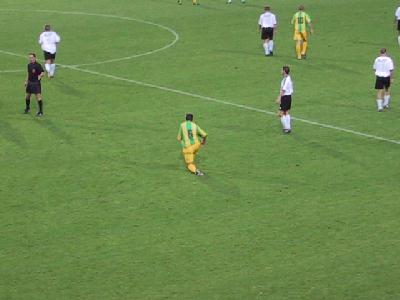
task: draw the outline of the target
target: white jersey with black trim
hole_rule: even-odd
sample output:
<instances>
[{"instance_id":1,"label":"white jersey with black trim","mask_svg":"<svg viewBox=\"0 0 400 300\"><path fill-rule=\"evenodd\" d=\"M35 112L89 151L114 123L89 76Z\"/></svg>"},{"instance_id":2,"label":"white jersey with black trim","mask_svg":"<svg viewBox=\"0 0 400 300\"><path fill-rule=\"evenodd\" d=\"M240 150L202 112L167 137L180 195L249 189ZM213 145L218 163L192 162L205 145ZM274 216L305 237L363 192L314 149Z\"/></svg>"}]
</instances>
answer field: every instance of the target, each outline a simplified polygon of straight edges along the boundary
<instances>
[{"instance_id":1,"label":"white jersey with black trim","mask_svg":"<svg viewBox=\"0 0 400 300\"><path fill-rule=\"evenodd\" d=\"M282 79L281 86L281 91L283 91L283 96L292 95L294 91L293 87L293 83L291 78L289 74Z\"/></svg>"},{"instance_id":2,"label":"white jersey with black trim","mask_svg":"<svg viewBox=\"0 0 400 300\"><path fill-rule=\"evenodd\" d=\"M39 41L38 41L41 46L42 50L48 52L52 54L56 53L57 47L57 43L61 42L60 41L60 37L56 32L52 31L44 31L44 32L40 34Z\"/></svg>"},{"instance_id":3,"label":"white jersey with black trim","mask_svg":"<svg viewBox=\"0 0 400 300\"><path fill-rule=\"evenodd\" d=\"M389 77L391 76L391 72L394 70L394 66L393 61L389 56L380 56L376 58L374 63L373 68L375 71L375 75L379 77Z\"/></svg>"},{"instance_id":4,"label":"white jersey with black trim","mask_svg":"<svg viewBox=\"0 0 400 300\"><path fill-rule=\"evenodd\" d=\"M276 27L277 23L276 17L273 13L269 12L262 13L259 19L259 25L263 28L272 28Z\"/></svg>"}]
</instances>

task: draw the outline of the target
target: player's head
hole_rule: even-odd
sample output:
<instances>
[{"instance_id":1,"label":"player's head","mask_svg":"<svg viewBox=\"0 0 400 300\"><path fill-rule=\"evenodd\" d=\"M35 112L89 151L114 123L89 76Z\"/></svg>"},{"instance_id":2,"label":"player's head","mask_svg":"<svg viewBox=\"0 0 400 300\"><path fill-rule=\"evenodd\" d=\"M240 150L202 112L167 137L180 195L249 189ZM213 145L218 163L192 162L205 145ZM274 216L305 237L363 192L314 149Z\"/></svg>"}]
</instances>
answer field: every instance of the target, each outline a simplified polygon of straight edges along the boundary
<instances>
[{"instance_id":1,"label":"player's head","mask_svg":"<svg viewBox=\"0 0 400 300\"><path fill-rule=\"evenodd\" d=\"M290 71L290 67L288 66L283 66L282 69L282 74L285 75L289 75Z\"/></svg>"},{"instance_id":2,"label":"player's head","mask_svg":"<svg viewBox=\"0 0 400 300\"><path fill-rule=\"evenodd\" d=\"M46 24L44 28L45 31L51 31L51 26L48 24Z\"/></svg>"},{"instance_id":3,"label":"player's head","mask_svg":"<svg viewBox=\"0 0 400 300\"><path fill-rule=\"evenodd\" d=\"M304 9L304 5L299 5L298 10L300 11L304 11L305 7Z\"/></svg>"},{"instance_id":4,"label":"player's head","mask_svg":"<svg viewBox=\"0 0 400 300\"><path fill-rule=\"evenodd\" d=\"M36 62L36 54L34 53L29 53L28 58L29 56L29 61L32 63Z\"/></svg>"},{"instance_id":5,"label":"player's head","mask_svg":"<svg viewBox=\"0 0 400 300\"><path fill-rule=\"evenodd\" d=\"M382 55L386 55L387 53L387 52L386 48L381 48L380 51L381 56Z\"/></svg>"},{"instance_id":6,"label":"player's head","mask_svg":"<svg viewBox=\"0 0 400 300\"><path fill-rule=\"evenodd\" d=\"M187 122L188 121L193 121L193 114L189 113L187 113L185 118Z\"/></svg>"},{"instance_id":7,"label":"player's head","mask_svg":"<svg viewBox=\"0 0 400 300\"><path fill-rule=\"evenodd\" d=\"M270 11L270 9L271 11L270 6L265 6L264 9L266 11Z\"/></svg>"}]
</instances>

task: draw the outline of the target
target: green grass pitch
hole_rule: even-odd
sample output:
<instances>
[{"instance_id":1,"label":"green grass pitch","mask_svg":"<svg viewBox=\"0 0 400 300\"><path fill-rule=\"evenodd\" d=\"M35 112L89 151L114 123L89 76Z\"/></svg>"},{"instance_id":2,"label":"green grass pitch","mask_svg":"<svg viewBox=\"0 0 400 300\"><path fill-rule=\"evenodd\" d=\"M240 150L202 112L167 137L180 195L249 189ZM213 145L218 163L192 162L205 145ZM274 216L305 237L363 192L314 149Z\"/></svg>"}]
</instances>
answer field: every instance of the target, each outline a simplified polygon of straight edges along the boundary
<instances>
[{"instance_id":1,"label":"green grass pitch","mask_svg":"<svg viewBox=\"0 0 400 300\"><path fill-rule=\"evenodd\" d=\"M224 0L200 0L201 5L194 6L187 0L180 6L173 0L66 1L0 0L0 217L0 300L125 299L306 299L391 300L400 299L400 198L399 129L400 109L398 81L394 81L391 111L376 113L372 64L381 47L386 47L396 63L400 62L399 48L393 20L397 2L386 0L303 0L304 5L314 21L315 33L311 38L307 61L296 61L290 19L300 2L292 0L272 0L268 2L278 17L279 27L275 40L274 58L264 57L256 23L266 1L255 0L227 5ZM26 54L33 50L42 58L37 38L45 23L50 23L62 38L57 57L58 69L54 80L43 79L45 117L40 120L34 116L37 104L33 101L31 115L23 115ZM186 172L176 137L179 124L188 111L194 113L197 123L210 134L208 143L200 152L197 165L208 174L201 179ZM295 86L292 116L317 123L312 124L294 119L292 136L282 135L279 118L266 112L275 112L277 108L274 102L279 90L281 66L290 65ZM100 62L135 55L132 59L92 65ZM335 126L352 132L323 127L317 124Z\"/></svg>"}]
</instances>

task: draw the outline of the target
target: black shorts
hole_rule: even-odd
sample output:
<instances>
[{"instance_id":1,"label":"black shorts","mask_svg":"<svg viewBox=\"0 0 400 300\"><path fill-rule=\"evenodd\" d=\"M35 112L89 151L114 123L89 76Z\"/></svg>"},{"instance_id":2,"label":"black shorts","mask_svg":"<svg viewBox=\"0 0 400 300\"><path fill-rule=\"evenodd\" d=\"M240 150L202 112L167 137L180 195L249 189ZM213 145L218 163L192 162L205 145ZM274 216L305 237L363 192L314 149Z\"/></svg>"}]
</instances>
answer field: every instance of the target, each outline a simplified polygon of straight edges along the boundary
<instances>
[{"instance_id":1,"label":"black shorts","mask_svg":"<svg viewBox=\"0 0 400 300\"><path fill-rule=\"evenodd\" d=\"M269 40L273 40L273 35L274 31L273 28L267 27L269 28L262 28L261 33L261 39L264 40L268 39Z\"/></svg>"},{"instance_id":2,"label":"black shorts","mask_svg":"<svg viewBox=\"0 0 400 300\"><path fill-rule=\"evenodd\" d=\"M285 112L291 109L291 105L292 99L291 95L285 95L281 97L281 101L279 110Z\"/></svg>"},{"instance_id":3,"label":"black shorts","mask_svg":"<svg viewBox=\"0 0 400 300\"><path fill-rule=\"evenodd\" d=\"M384 89L388 89L390 86L391 82L390 77L379 77L377 76L376 78L375 89L379 90Z\"/></svg>"},{"instance_id":4,"label":"black shorts","mask_svg":"<svg viewBox=\"0 0 400 300\"><path fill-rule=\"evenodd\" d=\"M28 82L27 86L26 87L26 93L29 94L41 94L41 83L39 82Z\"/></svg>"},{"instance_id":5,"label":"black shorts","mask_svg":"<svg viewBox=\"0 0 400 300\"><path fill-rule=\"evenodd\" d=\"M397 23L397 30L400 31L400 20L398 20Z\"/></svg>"},{"instance_id":6,"label":"black shorts","mask_svg":"<svg viewBox=\"0 0 400 300\"><path fill-rule=\"evenodd\" d=\"M44 51L44 59L46 60L50 60L50 59L54 60L56 57L56 53L53 54L48 52Z\"/></svg>"}]
</instances>

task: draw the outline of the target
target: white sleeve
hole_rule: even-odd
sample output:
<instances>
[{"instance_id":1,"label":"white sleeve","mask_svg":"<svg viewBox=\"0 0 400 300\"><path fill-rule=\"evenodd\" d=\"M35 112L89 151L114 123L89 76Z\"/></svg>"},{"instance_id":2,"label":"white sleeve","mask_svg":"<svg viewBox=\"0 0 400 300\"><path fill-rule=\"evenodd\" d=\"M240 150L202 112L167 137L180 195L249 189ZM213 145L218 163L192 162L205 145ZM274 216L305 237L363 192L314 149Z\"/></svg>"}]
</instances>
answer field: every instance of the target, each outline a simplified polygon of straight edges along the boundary
<instances>
[{"instance_id":1,"label":"white sleeve","mask_svg":"<svg viewBox=\"0 0 400 300\"><path fill-rule=\"evenodd\" d=\"M398 7L395 13L395 16L398 18L400 18L400 7Z\"/></svg>"},{"instance_id":2,"label":"white sleeve","mask_svg":"<svg viewBox=\"0 0 400 300\"><path fill-rule=\"evenodd\" d=\"M376 58L373 65L373 69L376 70L376 65L377 61Z\"/></svg>"},{"instance_id":3,"label":"white sleeve","mask_svg":"<svg viewBox=\"0 0 400 300\"><path fill-rule=\"evenodd\" d=\"M394 69L394 64L392 59L390 59L390 71L393 71Z\"/></svg>"},{"instance_id":4,"label":"white sleeve","mask_svg":"<svg viewBox=\"0 0 400 300\"><path fill-rule=\"evenodd\" d=\"M58 43L59 43L61 39L60 40L60 36L56 33L55 34L55 42Z\"/></svg>"},{"instance_id":5,"label":"white sleeve","mask_svg":"<svg viewBox=\"0 0 400 300\"><path fill-rule=\"evenodd\" d=\"M259 21L258 23L261 27L262 23L262 14L259 18Z\"/></svg>"},{"instance_id":6,"label":"white sleeve","mask_svg":"<svg viewBox=\"0 0 400 300\"><path fill-rule=\"evenodd\" d=\"M277 20L275 14L273 20L273 25L276 26L277 24Z\"/></svg>"},{"instance_id":7,"label":"white sleeve","mask_svg":"<svg viewBox=\"0 0 400 300\"><path fill-rule=\"evenodd\" d=\"M286 78L284 83L282 87L282 90L286 92L287 90L288 92L288 88L290 83L290 79L288 78Z\"/></svg>"},{"instance_id":8,"label":"white sleeve","mask_svg":"<svg viewBox=\"0 0 400 300\"><path fill-rule=\"evenodd\" d=\"M42 36L42 34L40 34L39 38L38 43L41 44L43 43Z\"/></svg>"}]
</instances>

